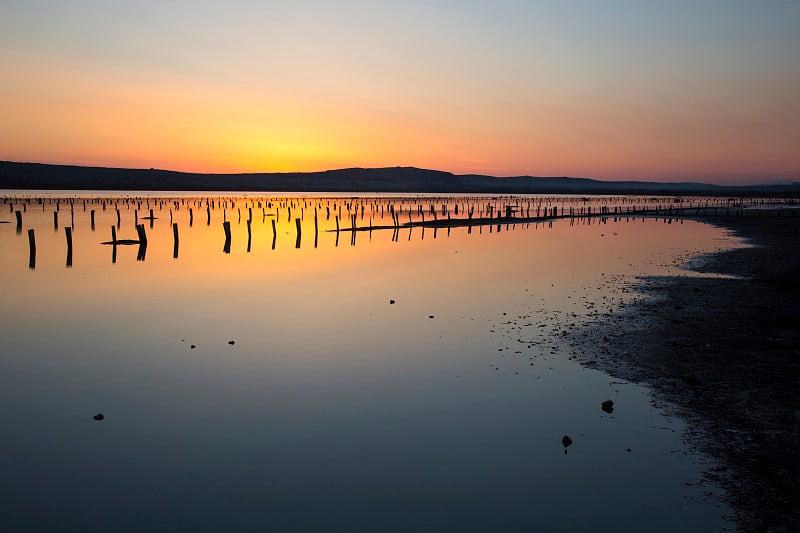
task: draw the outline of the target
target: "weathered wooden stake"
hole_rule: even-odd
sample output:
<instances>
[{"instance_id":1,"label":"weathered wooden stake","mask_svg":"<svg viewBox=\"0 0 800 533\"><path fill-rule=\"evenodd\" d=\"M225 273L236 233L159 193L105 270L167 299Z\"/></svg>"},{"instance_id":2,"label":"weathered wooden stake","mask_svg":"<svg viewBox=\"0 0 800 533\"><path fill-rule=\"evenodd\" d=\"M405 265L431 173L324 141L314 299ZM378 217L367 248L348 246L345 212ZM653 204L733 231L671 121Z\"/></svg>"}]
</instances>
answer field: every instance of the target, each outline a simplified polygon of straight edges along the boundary
<instances>
[{"instance_id":1,"label":"weathered wooden stake","mask_svg":"<svg viewBox=\"0 0 800 533\"><path fill-rule=\"evenodd\" d=\"M177 222L172 224L174 241L173 252L173 258L177 259L179 250L179 239L178 226Z\"/></svg>"},{"instance_id":2,"label":"weathered wooden stake","mask_svg":"<svg viewBox=\"0 0 800 533\"><path fill-rule=\"evenodd\" d=\"M66 267L72 267L72 227L65 227L65 231L67 244L67 250Z\"/></svg>"},{"instance_id":3,"label":"weathered wooden stake","mask_svg":"<svg viewBox=\"0 0 800 533\"><path fill-rule=\"evenodd\" d=\"M22 215L21 211L17 210L16 212L15 210L16 222L16 228L17 232L20 232L22 228Z\"/></svg>"},{"instance_id":4,"label":"weathered wooden stake","mask_svg":"<svg viewBox=\"0 0 800 533\"><path fill-rule=\"evenodd\" d=\"M144 225L139 223L136 227L139 238L140 244L142 244L146 245L147 243L147 239Z\"/></svg>"},{"instance_id":5,"label":"weathered wooden stake","mask_svg":"<svg viewBox=\"0 0 800 533\"><path fill-rule=\"evenodd\" d=\"M230 221L223 221L223 227L225 234L225 243L223 248L223 252L229 255L231 244L231 238Z\"/></svg>"},{"instance_id":6,"label":"weathered wooden stake","mask_svg":"<svg viewBox=\"0 0 800 533\"><path fill-rule=\"evenodd\" d=\"M300 248L301 240L301 222L300 218L295 218L297 236L296 239L296 248Z\"/></svg>"},{"instance_id":7,"label":"weathered wooden stake","mask_svg":"<svg viewBox=\"0 0 800 533\"><path fill-rule=\"evenodd\" d=\"M29 269L35 269L36 257L36 246L35 242L34 229L28 229L29 247Z\"/></svg>"},{"instance_id":8,"label":"weathered wooden stake","mask_svg":"<svg viewBox=\"0 0 800 533\"><path fill-rule=\"evenodd\" d=\"M95 229L95 210L91 210L90 212L91 224L91 230L94 231Z\"/></svg>"},{"instance_id":9,"label":"weathered wooden stake","mask_svg":"<svg viewBox=\"0 0 800 533\"><path fill-rule=\"evenodd\" d=\"M247 242L247 253L250 253L251 249L251 225L252 221L248 219L247 222L248 241Z\"/></svg>"}]
</instances>

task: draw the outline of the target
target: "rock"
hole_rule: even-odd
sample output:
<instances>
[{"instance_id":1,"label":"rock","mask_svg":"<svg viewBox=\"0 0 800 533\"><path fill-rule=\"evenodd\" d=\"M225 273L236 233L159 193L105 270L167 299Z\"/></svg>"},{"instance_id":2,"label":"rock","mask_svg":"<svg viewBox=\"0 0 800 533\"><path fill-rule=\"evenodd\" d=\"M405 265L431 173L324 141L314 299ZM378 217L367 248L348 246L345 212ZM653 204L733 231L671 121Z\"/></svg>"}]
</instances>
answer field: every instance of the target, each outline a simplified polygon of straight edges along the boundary
<instances>
[{"instance_id":1,"label":"rock","mask_svg":"<svg viewBox=\"0 0 800 533\"><path fill-rule=\"evenodd\" d=\"M570 446L573 442L573 441L569 435L564 435L562 438L562 445L566 448Z\"/></svg>"},{"instance_id":2,"label":"rock","mask_svg":"<svg viewBox=\"0 0 800 533\"><path fill-rule=\"evenodd\" d=\"M429 315L429 319L433 319L434 317L434 315Z\"/></svg>"},{"instance_id":3,"label":"rock","mask_svg":"<svg viewBox=\"0 0 800 533\"><path fill-rule=\"evenodd\" d=\"M389 303L391 304L389 305L394 304L395 304L395 300L394 299L390 299Z\"/></svg>"},{"instance_id":4,"label":"rock","mask_svg":"<svg viewBox=\"0 0 800 533\"><path fill-rule=\"evenodd\" d=\"M614 402L610 400L607 400L602 402L601 407L604 412L609 413L609 414L613 412L614 408Z\"/></svg>"},{"instance_id":5,"label":"rock","mask_svg":"<svg viewBox=\"0 0 800 533\"><path fill-rule=\"evenodd\" d=\"M190 349L195 349L196 347L196 345L192 344L191 346L190 344Z\"/></svg>"},{"instance_id":6,"label":"rock","mask_svg":"<svg viewBox=\"0 0 800 533\"><path fill-rule=\"evenodd\" d=\"M229 345L234 345L235 343L235 341L233 340L231 340L229 341L228 342Z\"/></svg>"},{"instance_id":7,"label":"rock","mask_svg":"<svg viewBox=\"0 0 800 533\"><path fill-rule=\"evenodd\" d=\"M99 413L93 416L93 420L100 421L104 419L104 415L101 413Z\"/></svg>"}]
</instances>

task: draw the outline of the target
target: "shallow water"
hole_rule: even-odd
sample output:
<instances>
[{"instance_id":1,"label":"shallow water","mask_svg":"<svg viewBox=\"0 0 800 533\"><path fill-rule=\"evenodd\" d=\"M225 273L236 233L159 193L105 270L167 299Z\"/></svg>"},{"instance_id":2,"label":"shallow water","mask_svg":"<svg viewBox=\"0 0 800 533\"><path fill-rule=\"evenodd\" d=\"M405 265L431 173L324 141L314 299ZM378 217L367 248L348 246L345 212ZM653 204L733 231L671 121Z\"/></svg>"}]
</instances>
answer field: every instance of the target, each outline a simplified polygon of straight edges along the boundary
<instances>
[{"instance_id":1,"label":"shallow water","mask_svg":"<svg viewBox=\"0 0 800 533\"><path fill-rule=\"evenodd\" d=\"M0 411L5 426L0 446L0 529L119 530L413 530L559 529L716 530L726 525L718 489L700 481L705 461L683 443L681 422L656 412L645 389L618 381L572 360L563 334L600 315L617 312L637 295L630 288L636 276L679 272L676 266L692 256L739 244L717 227L674 219L612 218L468 227L335 232L335 215L348 199L296 198L293 211L264 199L238 198L223 211L216 203L208 225L205 206L195 206L191 228L187 205L150 198L157 220L146 222L146 198L138 215L149 239L143 258L137 246L103 246L117 220L113 205L60 203L56 230L52 204L27 204L19 234L8 206L0 217L1 282ZM121 204L118 239L136 239L134 206ZM374 206L356 224L392 224ZM64 224L73 228L73 254L67 268ZM31 269L27 229L34 228L37 252ZM223 217L232 223L230 253L224 249ZM176 259L169 208L180 235ZM250 250L247 245L248 202L253 204ZM298 249L295 222L305 201ZM600 410L605 399L616 402L613 415ZM561 440L566 433L575 441L565 452ZM315 245L313 206L320 212ZM90 210L95 209L95 231L90 227ZM351 228L345 207L342 228ZM337 203L329 220L324 210Z\"/></svg>"}]
</instances>

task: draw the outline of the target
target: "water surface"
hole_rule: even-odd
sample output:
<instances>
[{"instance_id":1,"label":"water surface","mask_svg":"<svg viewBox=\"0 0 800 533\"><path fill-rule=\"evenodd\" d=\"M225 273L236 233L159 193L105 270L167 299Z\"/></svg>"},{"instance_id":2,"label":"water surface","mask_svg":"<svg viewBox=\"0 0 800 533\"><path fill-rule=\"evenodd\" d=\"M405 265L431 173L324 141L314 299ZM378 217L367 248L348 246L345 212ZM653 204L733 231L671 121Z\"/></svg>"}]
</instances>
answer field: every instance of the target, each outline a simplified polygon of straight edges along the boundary
<instances>
[{"instance_id":1,"label":"water surface","mask_svg":"<svg viewBox=\"0 0 800 533\"><path fill-rule=\"evenodd\" d=\"M53 199L26 204L20 233L7 203L0 218L1 280L0 413L4 422L0 467L5 481L0 492L0 529L69 530L410 530L562 529L715 530L725 525L718 489L701 480L705 459L685 446L681 421L663 416L651 406L648 391L577 364L562 337L591 319L617 312L638 295L631 289L637 275L685 273L676 266L694 255L734 246L736 241L715 227L674 218L610 217L448 228L410 228L352 232L347 207L361 206L362 198L216 198L209 224L203 198L142 198L142 205L108 195L105 211L97 197L59 200L56 228ZM369 197L355 224L391 225L388 205L417 221L432 202L442 219L441 203L431 199ZM136 239L136 212L147 234L148 247L103 245L115 225L118 239ZM31 269L27 229L35 229L36 259ZM73 234L72 266L67 267L65 227ZM223 219L231 223L230 251L226 253ZM487 205L496 200L461 198L462 205ZM600 410L605 399L616 402L613 414ZM179 224L177 259L171 222ZM574 441L565 454L561 438L567 433ZM332 231L341 207L340 232ZM301 218L301 238L298 246L296 218ZM445 208L452 217L456 198ZM152 206L156 220L145 220Z\"/></svg>"}]
</instances>

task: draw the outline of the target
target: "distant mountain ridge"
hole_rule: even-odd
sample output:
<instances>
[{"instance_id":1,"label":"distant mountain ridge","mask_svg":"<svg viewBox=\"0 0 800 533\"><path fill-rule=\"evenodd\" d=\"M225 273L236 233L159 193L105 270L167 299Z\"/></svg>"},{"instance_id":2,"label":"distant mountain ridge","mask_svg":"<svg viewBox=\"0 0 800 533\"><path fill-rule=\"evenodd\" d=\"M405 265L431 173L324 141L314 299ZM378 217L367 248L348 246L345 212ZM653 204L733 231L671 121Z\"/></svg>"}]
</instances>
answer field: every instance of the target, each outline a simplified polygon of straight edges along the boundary
<instances>
[{"instance_id":1,"label":"distant mountain ridge","mask_svg":"<svg viewBox=\"0 0 800 533\"><path fill-rule=\"evenodd\" d=\"M0 189L110 190L245 191L288 192L466 193L530 194L738 194L800 194L800 183L780 185L727 186L689 182L675 183L663 183L636 181L603 181L585 178L559 177L497 177L471 174L459 175L448 172L408 167L364 168L337 169L319 172L279 173L203 174L153 169L137 169L92 167L0 161Z\"/></svg>"}]
</instances>

